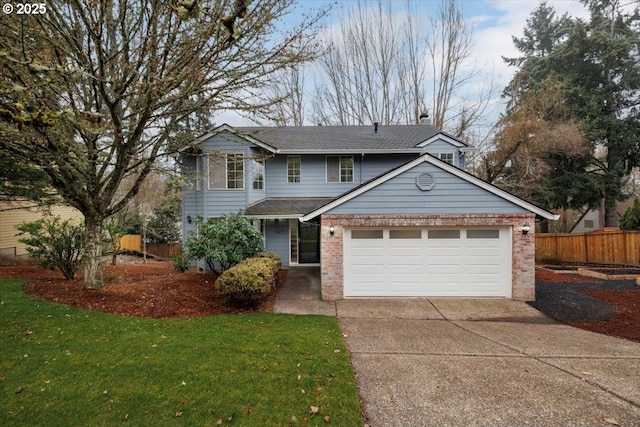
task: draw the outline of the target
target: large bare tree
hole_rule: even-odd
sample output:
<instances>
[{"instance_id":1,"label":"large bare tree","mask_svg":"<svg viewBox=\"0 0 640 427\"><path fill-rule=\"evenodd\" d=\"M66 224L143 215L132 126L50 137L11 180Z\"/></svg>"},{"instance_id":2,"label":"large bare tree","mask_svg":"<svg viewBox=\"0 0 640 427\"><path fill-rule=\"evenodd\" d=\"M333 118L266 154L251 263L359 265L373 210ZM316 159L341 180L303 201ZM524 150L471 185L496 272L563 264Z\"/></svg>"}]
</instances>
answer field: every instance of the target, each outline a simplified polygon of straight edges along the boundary
<instances>
[{"instance_id":1,"label":"large bare tree","mask_svg":"<svg viewBox=\"0 0 640 427\"><path fill-rule=\"evenodd\" d=\"M87 238L84 267L85 288L101 288L103 284L100 262L101 248L101 231L103 220L123 208L140 188L158 158L169 155L186 146L201 129L202 117L226 109L260 111L269 107L272 100L263 95L262 88L272 75L315 57L312 32L321 13L307 18L288 32L279 31L281 19L288 13L294 0L263 0L258 2L246 0L137 0L53 0L46 3L46 10L38 15L3 15L0 19L0 32L3 42L0 52L0 148L16 162L33 165L46 173L52 185L65 201L84 213ZM118 193L124 178L136 176L125 194Z\"/></svg>"},{"instance_id":2,"label":"large bare tree","mask_svg":"<svg viewBox=\"0 0 640 427\"><path fill-rule=\"evenodd\" d=\"M274 101L272 105L263 115L266 120L273 122L279 126L300 126L304 125L305 117L305 67L295 64L289 68L281 71L274 79L271 85L266 91L270 99Z\"/></svg>"},{"instance_id":3,"label":"large bare tree","mask_svg":"<svg viewBox=\"0 0 640 427\"><path fill-rule=\"evenodd\" d=\"M320 60L324 76L323 82L316 89L313 105L315 119L322 123L347 125L417 123L421 114L427 110L431 113L433 124L460 137L478 121L489 100L491 89L476 91L471 84L479 72L471 67L472 33L470 24L464 20L462 12L455 0L442 0L436 14L429 19L421 19L413 2L407 0L404 11L396 11L394 2L379 0L372 6L358 2L340 22L338 29L329 35L327 51Z\"/></svg>"}]
</instances>

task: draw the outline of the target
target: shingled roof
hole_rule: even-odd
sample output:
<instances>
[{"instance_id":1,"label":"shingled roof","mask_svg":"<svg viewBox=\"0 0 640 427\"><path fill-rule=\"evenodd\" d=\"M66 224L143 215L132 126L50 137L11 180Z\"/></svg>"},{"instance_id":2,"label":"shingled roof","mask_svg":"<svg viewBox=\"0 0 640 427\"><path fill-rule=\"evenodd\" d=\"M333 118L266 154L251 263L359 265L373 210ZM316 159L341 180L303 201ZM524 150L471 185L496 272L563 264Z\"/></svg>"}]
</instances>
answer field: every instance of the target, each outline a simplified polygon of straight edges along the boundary
<instances>
[{"instance_id":1,"label":"shingled roof","mask_svg":"<svg viewBox=\"0 0 640 427\"><path fill-rule=\"evenodd\" d=\"M268 198L257 202L247 207L245 211L245 216L254 217L272 217L284 218L288 217L295 218L299 217L324 205L335 199L333 198Z\"/></svg>"},{"instance_id":2,"label":"shingled roof","mask_svg":"<svg viewBox=\"0 0 640 427\"><path fill-rule=\"evenodd\" d=\"M246 134L276 149L281 153L320 153L329 152L333 153L386 152L392 151L420 153L421 149L417 145L443 132L431 125L419 124L421 125L401 125L379 126L376 133L373 126L311 126L289 127L241 127L235 128L239 134Z\"/></svg>"}]
</instances>

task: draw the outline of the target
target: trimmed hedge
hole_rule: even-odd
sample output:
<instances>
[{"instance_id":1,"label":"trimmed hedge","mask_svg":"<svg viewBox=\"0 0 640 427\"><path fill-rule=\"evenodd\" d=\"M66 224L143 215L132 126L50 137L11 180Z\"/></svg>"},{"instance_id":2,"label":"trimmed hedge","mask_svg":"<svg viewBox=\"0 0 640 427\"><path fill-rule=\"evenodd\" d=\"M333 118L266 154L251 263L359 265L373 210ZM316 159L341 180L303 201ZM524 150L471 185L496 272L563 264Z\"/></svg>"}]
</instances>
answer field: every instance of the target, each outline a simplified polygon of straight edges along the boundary
<instances>
[{"instance_id":1,"label":"trimmed hedge","mask_svg":"<svg viewBox=\"0 0 640 427\"><path fill-rule=\"evenodd\" d=\"M276 283L276 276L281 264L280 258L274 254L265 253L264 255L253 258L249 258L242 261L219 276L215 283L216 291L231 305L243 307L252 307L257 305L274 290Z\"/></svg>"},{"instance_id":2,"label":"trimmed hedge","mask_svg":"<svg viewBox=\"0 0 640 427\"><path fill-rule=\"evenodd\" d=\"M280 269L282 264L280 256L273 252L269 251L264 251L256 255L256 257L269 259L275 263L274 267L276 272Z\"/></svg>"}]
</instances>

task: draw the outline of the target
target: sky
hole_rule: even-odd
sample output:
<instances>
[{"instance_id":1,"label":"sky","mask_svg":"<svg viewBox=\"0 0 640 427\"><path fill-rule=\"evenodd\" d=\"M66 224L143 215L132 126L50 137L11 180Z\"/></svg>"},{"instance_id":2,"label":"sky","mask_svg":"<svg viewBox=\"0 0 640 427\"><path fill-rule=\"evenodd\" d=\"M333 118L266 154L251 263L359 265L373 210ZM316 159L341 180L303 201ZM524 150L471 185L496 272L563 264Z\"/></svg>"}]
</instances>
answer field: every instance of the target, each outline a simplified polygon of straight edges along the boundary
<instances>
[{"instance_id":1,"label":"sky","mask_svg":"<svg viewBox=\"0 0 640 427\"><path fill-rule=\"evenodd\" d=\"M512 36L521 36L527 19L541 1L535 0L457 0L466 17L473 27L474 48L472 63L483 71L478 75L479 85L488 84L492 81L497 90L489 109L485 112L491 121L495 121L504 110L504 103L498 95L511 79L515 69L505 65L502 57L516 57L517 51L512 44ZM329 4L333 4L330 14L324 21L324 26L336 25L339 20L349 9L357 4L358 0L298 0L297 10L322 8ZM547 0L548 4L553 6L558 17L566 13L574 17L588 18L588 12L578 0ZM234 113L221 113L215 120L219 123L224 122L233 126L251 125L251 122ZM437 10L441 0L413 0L418 11L426 13ZM404 8L407 0L391 0L400 10ZM364 4L375 4L376 0L359 0Z\"/></svg>"}]
</instances>

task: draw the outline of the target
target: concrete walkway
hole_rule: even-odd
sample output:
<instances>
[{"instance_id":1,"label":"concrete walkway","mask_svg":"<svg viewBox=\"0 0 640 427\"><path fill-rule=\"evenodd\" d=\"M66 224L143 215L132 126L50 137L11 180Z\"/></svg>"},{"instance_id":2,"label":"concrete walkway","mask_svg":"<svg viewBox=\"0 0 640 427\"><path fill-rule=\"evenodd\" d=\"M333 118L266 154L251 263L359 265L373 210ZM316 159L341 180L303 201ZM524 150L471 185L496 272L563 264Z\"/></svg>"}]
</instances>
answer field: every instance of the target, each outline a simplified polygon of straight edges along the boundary
<instances>
[{"instance_id":1,"label":"concrete walkway","mask_svg":"<svg viewBox=\"0 0 640 427\"><path fill-rule=\"evenodd\" d=\"M319 284L311 283L291 268L289 279L300 280L300 291L284 286L276 304L278 311L291 312L319 314L337 315L354 367L367 424L374 426L640 426L640 344L606 336L555 323L525 303L498 299L353 299L331 303L319 301Z\"/></svg>"},{"instance_id":2,"label":"concrete walkway","mask_svg":"<svg viewBox=\"0 0 640 427\"><path fill-rule=\"evenodd\" d=\"M332 316L336 316L336 306L334 302L321 301L320 280L320 267L292 267L288 271L286 280L278 292L274 306L274 312L297 314L315 314Z\"/></svg>"}]
</instances>

